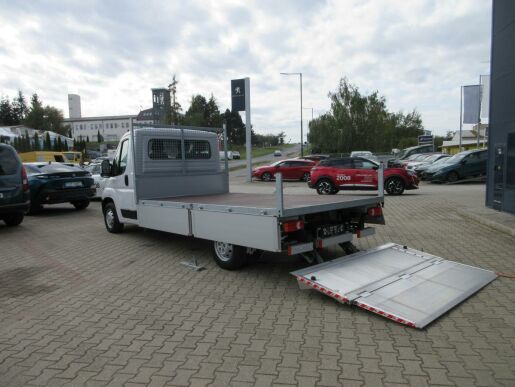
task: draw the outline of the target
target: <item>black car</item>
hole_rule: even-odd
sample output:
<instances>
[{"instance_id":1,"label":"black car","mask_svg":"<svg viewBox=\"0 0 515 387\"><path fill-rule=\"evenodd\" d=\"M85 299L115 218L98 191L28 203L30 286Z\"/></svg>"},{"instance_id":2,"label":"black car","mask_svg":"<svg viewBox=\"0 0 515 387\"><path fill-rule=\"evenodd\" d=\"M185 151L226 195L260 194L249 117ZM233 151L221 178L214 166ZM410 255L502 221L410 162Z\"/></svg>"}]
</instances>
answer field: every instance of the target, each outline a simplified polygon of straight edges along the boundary
<instances>
[{"instance_id":1,"label":"black car","mask_svg":"<svg viewBox=\"0 0 515 387\"><path fill-rule=\"evenodd\" d=\"M91 173L79 167L66 165L61 163L29 163L25 164L27 170L31 197L30 213L33 213L41 209L43 204L71 203L78 211L88 207L91 199L95 194L96 190Z\"/></svg>"},{"instance_id":2,"label":"black car","mask_svg":"<svg viewBox=\"0 0 515 387\"><path fill-rule=\"evenodd\" d=\"M7 226L18 226L23 220L24 214L29 207L29 188L26 171L14 148L9 145L0 143L0 220L4 221Z\"/></svg>"}]
</instances>

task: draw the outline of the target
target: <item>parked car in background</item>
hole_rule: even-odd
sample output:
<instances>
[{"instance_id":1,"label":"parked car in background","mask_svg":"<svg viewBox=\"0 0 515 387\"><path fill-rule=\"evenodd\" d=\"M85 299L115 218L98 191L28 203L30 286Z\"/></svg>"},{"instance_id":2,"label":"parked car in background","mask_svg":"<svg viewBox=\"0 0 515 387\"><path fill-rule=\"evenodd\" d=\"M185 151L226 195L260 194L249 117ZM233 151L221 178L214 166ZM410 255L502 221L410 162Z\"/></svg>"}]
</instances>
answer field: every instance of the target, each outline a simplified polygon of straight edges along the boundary
<instances>
[{"instance_id":1,"label":"parked car in background","mask_svg":"<svg viewBox=\"0 0 515 387\"><path fill-rule=\"evenodd\" d=\"M310 160L318 164L321 161L329 158L329 156L328 155L314 154L312 155L300 156L296 158L299 159Z\"/></svg>"},{"instance_id":2,"label":"parked car in background","mask_svg":"<svg viewBox=\"0 0 515 387\"><path fill-rule=\"evenodd\" d=\"M93 198L97 199L102 197L102 193L105 185L106 179L107 178L102 177L101 174L101 164L99 163L92 163L83 169L87 170L86 171L90 172L94 181L96 192Z\"/></svg>"},{"instance_id":3,"label":"parked car in background","mask_svg":"<svg viewBox=\"0 0 515 387\"><path fill-rule=\"evenodd\" d=\"M225 151L219 151L219 159L221 160L225 160ZM227 151L227 158L228 160L232 160L233 158L233 152L231 151Z\"/></svg>"},{"instance_id":4,"label":"parked car in background","mask_svg":"<svg viewBox=\"0 0 515 387\"><path fill-rule=\"evenodd\" d=\"M388 160L387 167L401 167L401 161L408 159L412 155L423 153L428 153L434 151L433 144L423 145L410 147L405 149L398 153L396 159L392 159Z\"/></svg>"},{"instance_id":5,"label":"parked car in background","mask_svg":"<svg viewBox=\"0 0 515 387\"><path fill-rule=\"evenodd\" d=\"M414 168L414 170L417 174L417 175L421 180L425 180L424 175L424 174L427 170L436 166L437 164L445 162L451 156L446 154L442 154L443 157L440 158L430 163L426 163L419 165Z\"/></svg>"},{"instance_id":6,"label":"parked car in background","mask_svg":"<svg viewBox=\"0 0 515 387\"><path fill-rule=\"evenodd\" d=\"M483 150L472 150L461 152L451 157L447 158L444 162L436 164L433 168L428 168L424 173L424 178L433 182L454 182L463 179L485 175L486 175L487 163L487 149Z\"/></svg>"},{"instance_id":7,"label":"parked car in background","mask_svg":"<svg viewBox=\"0 0 515 387\"><path fill-rule=\"evenodd\" d=\"M252 177L258 179L265 181L269 181L273 179L276 173L281 172L284 180L297 180L308 181L310 176L310 170L317 164L310 160L292 159L290 160L284 160L278 161L268 166L257 167L252 172Z\"/></svg>"},{"instance_id":8,"label":"parked car in background","mask_svg":"<svg viewBox=\"0 0 515 387\"><path fill-rule=\"evenodd\" d=\"M360 157L377 162L379 162L378 158L371 152L369 151L353 151L352 153L351 151L350 157Z\"/></svg>"},{"instance_id":9,"label":"parked car in background","mask_svg":"<svg viewBox=\"0 0 515 387\"><path fill-rule=\"evenodd\" d=\"M241 156L239 151L232 151L232 155L233 159L241 159Z\"/></svg>"},{"instance_id":10,"label":"parked car in background","mask_svg":"<svg viewBox=\"0 0 515 387\"><path fill-rule=\"evenodd\" d=\"M426 157L420 160L409 162L406 166L407 169L411 169L414 170L418 167L424 165L429 165L443 158L449 157L449 155L441 153L432 153L434 154L430 154Z\"/></svg>"},{"instance_id":11,"label":"parked car in background","mask_svg":"<svg viewBox=\"0 0 515 387\"><path fill-rule=\"evenodd\" d=\"M308 183L309 187L316 189L319 195L335 194L340 190L376 190L378 186L377 171L379 164L368 159L357 157L344 157L346 158L331 159L325 160L311 170L310 180ZM391 195L401 195L405 190L418 189L419 179L413 171L409 171L403 168L386 168L384 171L384 187L387 193Z\"/></svg>"},{"instance_id":12,"label":"parked car in background","mask_svg":"<svg viewBox=\"0 0 515 387\"><path fill-rule=\"evenodd\" d=\"M88 207L91 199L95 194L96 190L91 173L79 167L66 165L59 163L26 163L24 165L27 171L30 190L30 212L33 213L41 209L43 204L71 203L78 210L82 210Z\"/></svg>"},{"instance_id":13,"label":"parked car in background","mask_svg":"<svg viewBox=\"0 0 515 387\"><path fill-rule=\"evenodd\" d=\"M275 150L274 153L274 157L281 157L282 155L282 154L281 150Z\"/></svg>"},{"instance_id":14,"label":"parked car in background","mask_svg":"<svg viewBox=\"0 0 515 387\"><path fill-rule=\"evenodd\" d=\"M433 153L422 153L424 154L419 154L413 155L414 157L408 159L401 162L402 167L407 168L411 165L415 165L429 158L432 154Z\"/></svg>"},{"instance_id":15,"label":"parked car in background","mask_svg":"<svg viewBox=\"0 0 515 387\"><path fill-rule=\"evenodd\" d=\"M26 171L15 149L9 145L0 143L0 218L7 226L17 226L23 221L25 213L29 207L29 186Z\"/></svg>"}]
</instances>

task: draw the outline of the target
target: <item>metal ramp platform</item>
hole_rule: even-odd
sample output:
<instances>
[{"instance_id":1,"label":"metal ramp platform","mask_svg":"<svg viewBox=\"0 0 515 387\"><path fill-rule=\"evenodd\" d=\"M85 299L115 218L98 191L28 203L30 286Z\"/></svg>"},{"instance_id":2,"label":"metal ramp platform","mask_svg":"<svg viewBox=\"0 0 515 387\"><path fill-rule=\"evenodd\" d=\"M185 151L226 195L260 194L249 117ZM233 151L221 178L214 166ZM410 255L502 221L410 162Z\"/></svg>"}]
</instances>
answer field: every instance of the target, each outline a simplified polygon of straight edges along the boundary
<instances>
[{"instance_id":1,"label":"metal ramp platform","mask_svg":"<svg viewBox=\"0 0 515 387\"><path fill-rule=\"evenodd\" d=\"M423 252L392 243L296 271L291 273L296 277L300 287L305 289L312 288L341 302L357 306L402 324L417 328L422 328L473 294L496 278L494 272L451 261Z\"/></svg>"}]
</instances>

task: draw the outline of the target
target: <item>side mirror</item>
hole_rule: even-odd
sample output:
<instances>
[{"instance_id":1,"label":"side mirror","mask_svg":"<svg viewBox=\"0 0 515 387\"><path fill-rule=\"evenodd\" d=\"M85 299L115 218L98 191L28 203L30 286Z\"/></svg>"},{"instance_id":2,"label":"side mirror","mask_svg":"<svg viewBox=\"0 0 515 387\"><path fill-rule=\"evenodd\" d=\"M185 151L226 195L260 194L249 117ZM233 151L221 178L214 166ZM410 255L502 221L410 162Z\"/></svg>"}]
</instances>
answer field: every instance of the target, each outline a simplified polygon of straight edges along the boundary
<instances>
[{"instance_id":1,"label":"side mirror","mask_svg":"<svg viewBox=\"0 0 515 387\"><path fill-rule=\"evenodd\" d=\"M462 164L466 164L467 162L466 158L465 160L464 158L463 161L462 159L460 163Z\"/></svg>"},{"instance_id":2,"label":"side mirror","mask_svg":"<svg viewBox=\"0 0 515 387\"><path fill-rule=\"evenodd\" d=\"M373 166L372 168L373 170L377 170L380 168L377 166Z\"/></svg>"},{"instance_id":3,"label":"side mirror","mask_svg":"<svg viewBox=\"0 0 515 387\"><path fill-rule=\"evenodd\" d=\"M110 177L111 175L111 170L112 168L110 163L109 160L105 159L107 160L103 160L101 164L101 176L104 177Z\"/></svg>"}]
</instances>

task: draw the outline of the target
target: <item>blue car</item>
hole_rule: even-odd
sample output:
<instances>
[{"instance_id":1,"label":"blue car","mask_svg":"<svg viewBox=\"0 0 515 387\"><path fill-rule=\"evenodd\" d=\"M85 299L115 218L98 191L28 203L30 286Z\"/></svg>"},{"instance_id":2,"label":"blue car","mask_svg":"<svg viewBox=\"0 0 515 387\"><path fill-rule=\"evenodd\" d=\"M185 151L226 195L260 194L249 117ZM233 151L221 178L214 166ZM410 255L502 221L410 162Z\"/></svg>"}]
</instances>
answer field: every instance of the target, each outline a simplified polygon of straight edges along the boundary
<instances>
[{"instance_id":1,"label":"blue car","mask_svg":"<svg viewBox=\"0 0 515 387\"><path fill-rule=\"evenodd\" d=\"M440 162L429 168L423 173L423 179L435 182L454 182L463 179L485 175L486 175L487 163L487 150L470 150L468 151L461 152Z\"/></svg>"},{"instance_id":2,"label":"blue car","mask_svg":"<svg viewBox=\"0 0 515 387\"><path fill-rule=\"evenodd\" d=\"M43 204L71 203L78 210L82 210L88 207L91 199L95 194L96 190L91 173L79 167L67 165L59 163L28 163L24 164L27 172L30 189L31 201L29 213L34 213L40 210Z\"/></svg>"}]
</instances>

